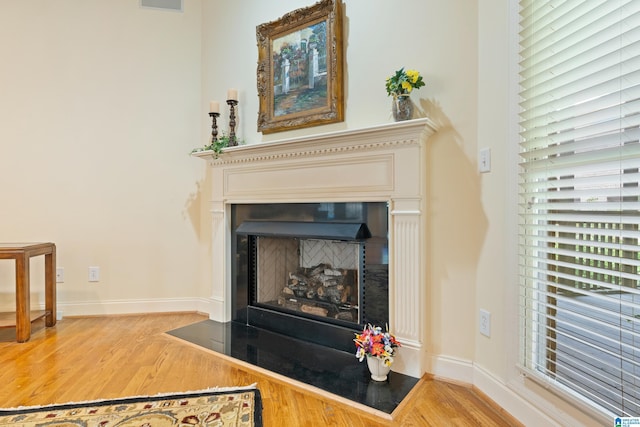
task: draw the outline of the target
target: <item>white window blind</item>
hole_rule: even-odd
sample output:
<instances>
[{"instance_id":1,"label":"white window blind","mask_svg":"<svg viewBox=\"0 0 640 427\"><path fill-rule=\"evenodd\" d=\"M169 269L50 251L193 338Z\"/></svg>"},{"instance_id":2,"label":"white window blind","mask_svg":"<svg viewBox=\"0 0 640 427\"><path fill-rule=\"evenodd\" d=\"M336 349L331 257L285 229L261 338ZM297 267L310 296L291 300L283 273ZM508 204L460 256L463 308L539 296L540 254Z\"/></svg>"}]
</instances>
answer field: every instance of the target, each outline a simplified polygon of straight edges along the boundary
<instances>
[{"instance_id":1,"label":"white window blind","mask_svg":"<svg viewBox=\"0 0 640 427\"><path fill-rule=\"evenodd\" d=\"M519 252L521 335L521 362L525 370L570 398L579 399L604 414L616 416L640 416L640 186L640 0L521 0L520 4L521 80L520 203Z\"/></svg>"}]
</instances>

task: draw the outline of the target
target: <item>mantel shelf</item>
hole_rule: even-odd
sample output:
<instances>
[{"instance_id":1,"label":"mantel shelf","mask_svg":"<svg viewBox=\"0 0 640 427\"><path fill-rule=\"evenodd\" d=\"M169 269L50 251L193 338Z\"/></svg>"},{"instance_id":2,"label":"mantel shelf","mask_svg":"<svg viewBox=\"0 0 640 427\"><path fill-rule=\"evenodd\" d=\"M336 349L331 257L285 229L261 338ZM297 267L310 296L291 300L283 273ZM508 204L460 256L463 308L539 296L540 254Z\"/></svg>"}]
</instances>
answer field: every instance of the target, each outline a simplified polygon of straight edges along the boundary
<instances>
[{"instance_id":1,"label":"mantel shelf","mask_svg":"<svg viewBox=\"0 0 640 427\"><path fill-rule=\"evenodd\" d=\"M345 130L264 142L228 147L224 148L220 156L211 150L195 151L191 156L207 159L212 159L222 163L230 161L246 161L253 158L269 157L287 154L291 155L316 154L319 146L325 147L321 151L334 150L349 150L363 144L369 146L376 141L387 144L391 141L398 143L405 141L419 141L423 142L431 136L437 130L433 122L427 118L420 118L411 120L396 122L364 128Z\"/></svg>"}]
</instances>

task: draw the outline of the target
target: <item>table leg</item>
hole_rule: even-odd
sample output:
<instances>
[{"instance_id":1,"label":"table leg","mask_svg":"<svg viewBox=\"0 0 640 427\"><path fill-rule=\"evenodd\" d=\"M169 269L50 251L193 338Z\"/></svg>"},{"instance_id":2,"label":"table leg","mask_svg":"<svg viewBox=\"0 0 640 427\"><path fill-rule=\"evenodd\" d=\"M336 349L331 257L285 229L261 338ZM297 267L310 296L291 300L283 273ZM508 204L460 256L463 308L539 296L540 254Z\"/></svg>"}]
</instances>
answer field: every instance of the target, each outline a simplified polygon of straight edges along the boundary
<instances>
[{"instance_id":1,"label":"table leg","mask_svg":"<svg viewBox=\"0 0 640 427\"><path fill-rule=\"evenodd\" d=\"M16 270L16 339L19 343L29 341L31 332L30 309L30 284L29 267L30 261L27 255L23 254L15 258Z\"/></svg>"},{"instance_id":2,"label":"table leg","mask_svg":"<svg viewBox=\"0 0 640 427\"><path fill-rule=\"evenodd\" d=\"M45 254L45 308L48 314L46 315L45 324L48 327L55 326L57 318L56 309L56 249L54 245L51 254Z\"/></svg>"}]
</instances>

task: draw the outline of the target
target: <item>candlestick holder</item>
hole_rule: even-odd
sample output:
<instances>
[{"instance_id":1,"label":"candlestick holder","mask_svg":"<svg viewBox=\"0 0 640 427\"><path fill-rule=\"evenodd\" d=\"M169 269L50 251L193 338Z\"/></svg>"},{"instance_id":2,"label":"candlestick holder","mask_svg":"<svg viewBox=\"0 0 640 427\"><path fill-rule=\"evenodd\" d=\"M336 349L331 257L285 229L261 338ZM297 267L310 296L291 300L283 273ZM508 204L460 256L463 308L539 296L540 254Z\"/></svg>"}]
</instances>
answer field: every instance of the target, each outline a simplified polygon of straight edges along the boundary
<instances>
[{"instance_id":1,"label":"candlestick holder","mask_svg":"<svg viewBox=\"0 0 640 427\"><path fill-rule=\"evenodd\" d=\"M235 108L239 101L230 99L226 101L230 108L230 116L229 125L230 129L229 134L229 146L237 146L237 140L235 132L236 120L235 112Z\"/></svg>"},{"instance_id":2,"label":"candlestick holder","mask_svg":"<svg viewBox=\"0 0 640 427\"><path fill-rule=\"evenodd\" d=\"M217 124L217 118L218 118L220 114L215 112L210 112L209 114L212 119L212 129L211 136L212 134L212 139L211 143L214 144L217 142L218 129Z\"/></svg>"}]
</instances>

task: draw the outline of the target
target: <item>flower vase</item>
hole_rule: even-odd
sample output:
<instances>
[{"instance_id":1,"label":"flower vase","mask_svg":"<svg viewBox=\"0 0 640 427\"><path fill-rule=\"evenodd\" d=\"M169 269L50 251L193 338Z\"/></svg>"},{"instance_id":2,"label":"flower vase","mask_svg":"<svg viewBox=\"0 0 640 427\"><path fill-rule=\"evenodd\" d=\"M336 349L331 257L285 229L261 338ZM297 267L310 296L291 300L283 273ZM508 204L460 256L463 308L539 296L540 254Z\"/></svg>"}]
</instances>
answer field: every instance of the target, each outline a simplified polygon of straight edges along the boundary
<instances>
[{"instance_id":1,"label":"flower vase","mask_svg":"<svg viewBox=\"0 0 640 427\"><path fill-rule=\"evenodd\" d=\"M367 365L371 374L371 378L375 381L386 381L388 374L390 370L390 367L385 365L383 359L378 358L373 356L367 356Z\"/></svg>"},{"instance_id":2,"label":"flower vase","mask_svg":"<svg viewBox=\"0 0 640 427\"><path fill-rule=\"evenodd\" d=\"M407 95L401 95L397 96L394 96L392 104L392 110L393 116L395 121L403 121L411 119L413 114L413 105L409 96Z\"/></svg>"}]
</instances>

